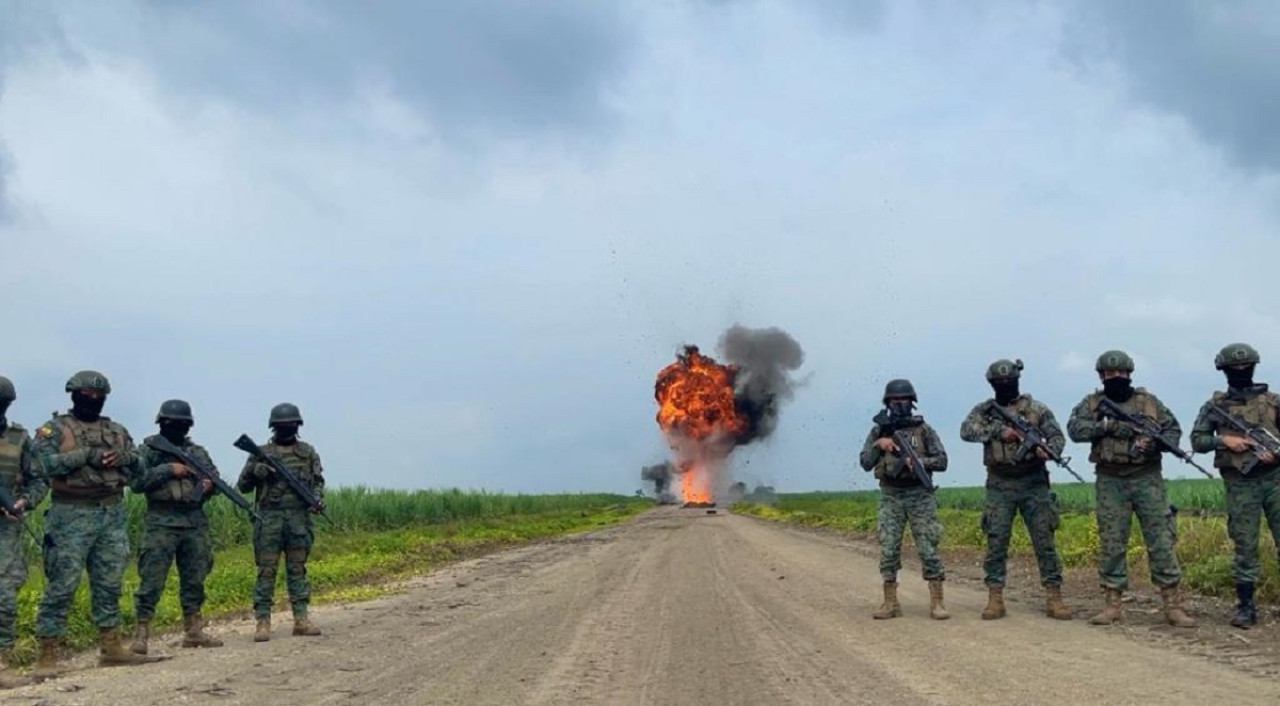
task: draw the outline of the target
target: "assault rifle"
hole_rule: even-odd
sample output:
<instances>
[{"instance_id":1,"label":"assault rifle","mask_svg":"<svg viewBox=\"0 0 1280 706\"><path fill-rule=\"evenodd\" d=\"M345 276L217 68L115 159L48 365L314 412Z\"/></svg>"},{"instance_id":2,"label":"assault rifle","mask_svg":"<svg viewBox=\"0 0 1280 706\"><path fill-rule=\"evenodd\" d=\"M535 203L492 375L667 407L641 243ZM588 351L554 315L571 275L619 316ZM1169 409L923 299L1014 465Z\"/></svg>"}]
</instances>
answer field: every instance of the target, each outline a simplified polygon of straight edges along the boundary
<instances>
[{"instance_id":1,"label":"assault rifle","mask_svg":"<svg viewBox=\"0 0 1280 706\"><path fill-rule=\"evenodd\" d=\"M308 506L312 511L320 514L332 523L332 518L328 516L323 500L319 497L294 474L278 460L268 455L246 434L242 434L234 443L235 447L248 453L253 457L266 464L277 474L284 479L286 483Z\"/></svg>"},{"instance_id":2,"label":"assault rifle","mask_svg":"<svg viewBox=\"0 0 1280 706\"><path fill-rule=\"evenodd\" d=\"M1250 426L1227 412L1216 404L1211 402L1208 407L1208 411L1211 417L1216 419L1240 435L1252 441L1253 458L1238 470L1244 475L1248 475L1261 461L1260 454L1267 451L1280 460L1280 438L1261 426Z\"/></svg>"},{"instance_id":3,"label":"assault rifle","mask_svg":"<svg viewBox=\"0 0 1280 706\"><path fill-rule=\"evenodd\" d=\"M898 458L895 472L900 474L903 465L909 464L916 477L925 488L932 493L936 488L929 473L925 468L922 460L908 436L904 433L904 429L921 425L924 419L918 415L893 415L883 411L872 419L879 426L882 436L890 437L898 448Z\"/></svg>"},{"instance_id":4,"label":"assault rifle","mask_svg":"<svg viewBox=\"0 0 1280 706\"><path fill-rule=\"evenodd\" d=\"M200 480L209 480L214 487L239 507L243 509L255 520L260 519L251 502L241 495L233 488L220 478L218 474L190 454L173 444L161 435L147 438L145 445L178 458ZM196 501L201 500L203 495L203 483L195 483L194 496Z\"/></svg>"},{"instance_id":5,"label":"assault rifle","mask_svg":"<svg viewBox=\"0 0 1280 706\"><path fill-rule=\"evenodd\" d=\"M1065 457L1054 451L1048 444L1041 430L1022 415L1011 412L992 401L988 403L988 415L995 414L1002 418L1005 423L1012 427L1019 438L1021 444L1015 455L1015 462L1020 463L1024 462L1029 454L1038 449L1042 450L1047 456L1059 466L1064 468L1081 483L1086 482L1069 465L1070 457Z\"/></svg>"},{"instance_id":6,"label":"assault rifle","mask_svg":"<svg viewBox=\"0 0 1280 706\"><path fill-rule=\"evenodd\" d=\"M1130 414L1121 408L1109 398L1103 397L1098 408L1104 415L1132 426L1140 437L1150 438L1158 447L1171 453L1182 461L1191 465L1209 478L1215 477L1194 461L1192 455L1164 439L1162 435L1165 431L1156 421L1143 414ZM1131 454L1136 455L1133 445L1131 445Z\"/></svg>"},{"instance_id":7,"label":"assault rifle","mask_svg":"<svg viewBox=\"0 0 1280 706\"><path fill-rule=\"evenodd\" d=\"M21 510L16 509L14 500L8 487L0 483L0 507L22 525L38 546L43 545L42 541L29 526L25 524L24 519L29 508L25 508Z\"/></svg>"}]
</instances>

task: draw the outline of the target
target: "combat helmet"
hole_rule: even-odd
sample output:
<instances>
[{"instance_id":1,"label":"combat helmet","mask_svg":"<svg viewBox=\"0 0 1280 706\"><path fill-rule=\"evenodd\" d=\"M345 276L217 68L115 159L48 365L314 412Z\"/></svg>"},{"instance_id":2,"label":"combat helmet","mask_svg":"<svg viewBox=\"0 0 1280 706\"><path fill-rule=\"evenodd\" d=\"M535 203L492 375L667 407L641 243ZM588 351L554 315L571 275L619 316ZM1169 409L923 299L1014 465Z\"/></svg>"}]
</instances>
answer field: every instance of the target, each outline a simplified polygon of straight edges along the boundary
<instances>
[{"instance_id":1,"label":"combat helmet","mask_svg":"<svg viewBox=\"0 0 1280 706\"><path fill-rule=\"evenodd\" d=\"M298 407L291 403L282 403L272 407L269 417L269 427L283 423L296 423L301 426L303 421Z\"/></svg>"},{"instance_id":2,"label":"combat helmet","mask_svg":"<svg viewBox=\"0 0 1280 706\"><path fill-rule=\"evenodd\" d=\"M0 404L8 402L12 402L17 399L16 389L11 380L4 376L0 376Z\"/></svg>"},{"instance_id":3,"label":"combat helmet","mask_svg":"<svg viewBox=\"0 0 1280 706\"><path fill-rule=\"evenodd\" d=\"M1216 369L1221 370L1227 366L1246 365L1257 365L1260 361L1260 355L1256 349L1245 343L1232 343L1223 347L1215 357L1214 361Z\"/></svg>"},{"instance_id":4,"label":"combat helmet","mask_svg":"<svg viewBox=\"0 0 1280 706\"><path fill-rule=\"evenodd\" d=\"M155 420L158 423L164 420L178 420L191 422L194 426L194 421L191 408L188 402L178 399L171 399L162 403Z\"/></svg>"},{"instance_id":5,"label":"combat helmet","mask_svg":"<svg viewBox=\"0 0 1280 706\"><path fill-rule=\"evenodd\" d=\"M986 372L986 378L989 382L1001 379L1018 379L1024 367L1023 362L1019 359L1010 360L1008 359L1000 359L990 364Z\"/></svg>"},{"instance_id":6,"label":"combat helmet","mask_svg":"<svg viewBox=\"0 0 1280 706\"><path fill-rule=\"evenodd\" d=\"M918 401L917 395L911 382L906 379L895 379L890 381L886 384L883 397L882 402L887 403L888 399L892 397L906 397L913 401Z\"/></svg>"},{"instance_id":7,"label":"combat helmet","mask_svg":"<svg viewBox=\"0 0 1280 706\"><path fill-rule=\"evenodd\" d=\"M1133 359L1125 352L1118 350L1108 350L1100 355L1096 361L1095 370L1101 372L1108 370L1122 370L1128 372L1132 372L1136 369Z\"/></svg>"},{"instance_id":8,"label":"combat helmet","mask_svg":"<svg viewBox=\"0 0 1280 706\"><path fill-rule=\"evenodd\" d=\"M101 391L104 394L111 394L111 389L110 384L106 376L99 372L91 370L82 370L77 372L68 379L65 386L65 392L72 392L87 389L93 389Z\"/></svg>"}]
</instances>

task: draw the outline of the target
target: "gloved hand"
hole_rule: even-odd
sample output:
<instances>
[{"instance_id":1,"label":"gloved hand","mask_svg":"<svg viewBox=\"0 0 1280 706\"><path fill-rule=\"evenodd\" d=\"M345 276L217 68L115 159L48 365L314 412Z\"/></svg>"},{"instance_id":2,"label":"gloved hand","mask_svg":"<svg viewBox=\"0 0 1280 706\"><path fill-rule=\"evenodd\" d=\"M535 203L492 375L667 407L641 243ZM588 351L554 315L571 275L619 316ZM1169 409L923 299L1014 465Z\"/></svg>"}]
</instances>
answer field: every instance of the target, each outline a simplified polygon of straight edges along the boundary
<instances>
[{"instance_id":1,"label":"gloved hand","mask_svg":"<svg viewBox=\"0 0 1280 706\"><path fill-rule=\"evenodd\" d=\"M252 473L257 479L266 479L275 472L269 464L262 463L258 463L254 465Z\"/></svg>"}]
</instances>

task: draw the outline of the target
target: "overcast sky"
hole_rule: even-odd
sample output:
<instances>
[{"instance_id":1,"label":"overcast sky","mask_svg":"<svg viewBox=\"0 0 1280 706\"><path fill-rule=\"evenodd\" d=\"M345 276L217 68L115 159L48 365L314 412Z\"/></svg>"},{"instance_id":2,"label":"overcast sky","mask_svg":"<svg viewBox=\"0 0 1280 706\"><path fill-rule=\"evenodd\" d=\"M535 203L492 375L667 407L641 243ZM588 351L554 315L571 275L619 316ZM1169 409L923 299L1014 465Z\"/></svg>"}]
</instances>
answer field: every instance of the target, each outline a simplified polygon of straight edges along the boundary
<instances>
[{"instance_id":1,"label":"overcast sky","mask_svg":"<svg viewBox=\"0 0 1280 706\"><path fill-rule=\"evenodd\" d=\"M333 485L482 488L512 491L636 490L641 466L664 459L651 385L684 342L710 351L728 326L782 327L804 346L807 383L784 409L774 438L734 454L738 478L791 490L870 487L855 458L887 378L910 377L953 459L944 486L981 483L980 449L957 438L963 414L991 393L982 373L993 358L1022 357L1025 390L1049 403L1061 420L1098 383L1091 364L1103 349L1122 347L1139 361L1135 379L1167 401L1188 431L1200 403L1223 382L1211 359L1222 344L1244 339L1262 350L1258 379L1280 381L1280 319L1272 268L1280 248L1280 6L1270 0L966 2L498 1L471 3L0 1L0 285L6 308L0 368L19 388L10 416L32 428L69 403L61 387L75 369L100 369L115 387L105 411L144 438L162 399L189 399L198 418L193 434L227 473L244 461L230 443L242 431L262 441L272 404L297 402ZM1084 448L1072 447L1077 470L1091 475ZM1169 458L1169 476L1195 473Z\"/></svg>"}]
</instances>

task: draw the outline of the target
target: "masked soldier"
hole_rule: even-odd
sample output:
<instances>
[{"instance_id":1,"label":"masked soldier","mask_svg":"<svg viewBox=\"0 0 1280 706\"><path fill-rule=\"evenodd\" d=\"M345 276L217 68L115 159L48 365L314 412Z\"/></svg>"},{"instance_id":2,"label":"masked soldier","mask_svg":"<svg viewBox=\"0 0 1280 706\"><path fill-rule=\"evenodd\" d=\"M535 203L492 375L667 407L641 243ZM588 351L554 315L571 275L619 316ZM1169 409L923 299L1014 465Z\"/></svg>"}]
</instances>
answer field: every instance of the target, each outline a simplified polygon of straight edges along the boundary
<instances>
[{"instance_id":1,"label":"masked soldier","mask_svg":"<svg viewBox=\"0 0 1280 706\"><path fill-rule=\"evenodd\" d=\"M961 440L984 444L983 462L987 469L985 508L981 523L988 542L984 564L985 582L989 590L988 603L980 616L985 620L999 619L1007 615L1002 595L1006 580L1008 548L1015 518L1020 512L1031 540L1037 560L1041 582L1046 592L1046 614L1056 619L1069 620L1073 615L1062 599L1062 563L1056 550L1054 535L1059 523L1056 496L1051 490L1046 462L1048 454L1040 447L1019 456L1023 441L1016 429L991 409L996 404L1013 415L1021 417L1037 428L1055 454L1060 454L1065 444L1064 435L1051 410L1043 403L1018 390L1022 361L1002 359L994 362L987 369L986 376L995 396L975 406L961 425Z\"/></svg>"},{"instance_id":2,"label":"masked soldier","mask_svg":"<svg viewBox=\"0 0 1280 706\"><path fill-rule=\"evenodd\" d=\"M1256 625L1258 619L1254 596L1255 585L1260 578L1259 549L1260 518L1265 516L1273 538L1280 543L1280 459L1210 411L1214 405L1244 427L1258 430L1274 437L1280 437L1277 416L1280 412L1280 395L1270 391L1267 384L1253 382L1254 367L1260 362L1259 353L1249 344L1233 343L1224 347L1215 358L1215 367L1224 372L1227 382L1227 391L1216 391L1200 410L1191 433L1192 451L1203 453L1214 452L1214 463L1224 481L1228 512L1228 530L1235 548L1233 571L1238 602L1231 626L1246 628Z\"/></svg>"},{"instance_id":3,"label":"masked soldier","mask_svg":"<svg viewBox=\"0 0 1280 706\"><path fill-rule=\"evenodd\" d=\"M897 379L887 383L882 400L886 408L876 415L860 455L860 465L866 471L872 471L879 482L880 492L877 522L881 553L880 568L883 580L884 602L872 618L887 619L903 615L897 596L897 574L901 567L901 547L905 527L908 523L923 566L923 576L930 588L932 618L942 620L950 617L943 602L944 566L937 550L941 532L935 495L917 476L910 457L894 440L894 432L899 431L916 452L927 474L946 471L948 461L945 450L935 430L919 416L911 414L918 396L909 380Z\"/></svg>"},{"instance_id":4,"label":"masked soldier","mask_svg":"<svg viewBox=\"0 0 1280 706\"><path fill-rule=\"evenodd\" d=\"M1073 410L1067 426L1072 441L1091 444L1090 462L1096 464L1096 513L1101 555L1099 569L1100 585L1105 591L1105 608L1089 620L1094 625L1106 625L1122 620L1121 598L1128 585L1126 560L1132 515L1136 515L1144 537L1152 583L1160 588L1166 622L1177 627L1194 627L1196 623L1185 610L1179 588L1181 572L1174 550L1175 525L1162 478L1162 444L1177 447L1182 430L1174 414L1151 392L1132 385L1131 374L1135 368L1132 358L1120 350L1111 350L1099 355L1095 367L1104 388L1089 394ZM1146 416L1162 429L1159 440L1144 436L1131 424L1104 414L1100 407L1105 397L1127 414Z\"/></svg>"},{"instance_id":5,"label":"masked soldier","mask_svg":"<svg viewBox=\"0 0 1280 706\"><path fill-rule=\"evenodd\" d=\"M294 620L293 635L320 635L321 631L308 620L310 587L306 574L306 563L313 540L313 513L303 499L268 465L250 456L237 480L240 492L253 492L260 518L255 525L254 549L258 572L254 592L254 607L257 623L254 640L260 642L270 640L270 622L276 575L280 554L285 553L286 583ZM261 447L263 452L277 460L318 496L323 497L324 481L321 460L314 447L298 438L297 433L303 421L295 404L283 403L271 408L268 426L274 431L272 440Z\"/></svg>"},{"instance_id":6,"label":"masked soldier","mask_svg":"<svg viewBox=\"0 0 1280 706\"><path fill-rule=\"evenodd\" d=\"M9 407L16 399L16 388L8 378L0 377L0 483L10 499L16 515L0 508L0 690L30 684L32 680L17 673L12 667L12 652L16 637L17 593L27 577L27 567L22 545L22 523L24 514L42 501L48 489L47 480L34 454L31 438L23 427L7 420L6 414Z\"/></svg>"},{"instance_id":7,"label":"masked soldier","mask_svg":"<svg viewBox=\"0 0 1280 706\"><path fill-rule=\"evenodd\" d=\"M57 656L69 609L83 571L87 571L90 580L91 616L99 631L101 665L135 664L158 661L165 658L134 654L123 645L119 634L122 579L130 553L123 496L125 485L142 474L138 453L126 428L100 413L111 390L107 377L98 372L87 370L75 373L64 386L74 403L69 413L57 414L37 430L34 448L51 480L52 502L45 515L44 568L46 584L36 617L36 634L41 645L35 676L42 677L57 675Z\"/></svg>"},{"instance_id":8,"label":"masked soldier","mask_svg":"<svg viewBox=\"0 0 1280 706\"><path fill-rule=\"evenodd\" d=\"M207 518L202 506L215 492L211 480L200 480L178 457L147 445L148 441L160 437L186 453L215 473L216 468L205 449L186 436L194 423L189 403L182 400L169 400L162 403L156 418L160 434L145 440L140 450L144 473L131 482L131 489L147 497L142 544L138 558L139 586L134 596L138 624L130 650L140 655L148 652L149 626L165 585L170 566L176 562L179 578L179 598L184 618L183 647L218 647L224 643L205 633L201 610L205 599L204 582L214 563Z\"/></svg>"}]
</instances>

